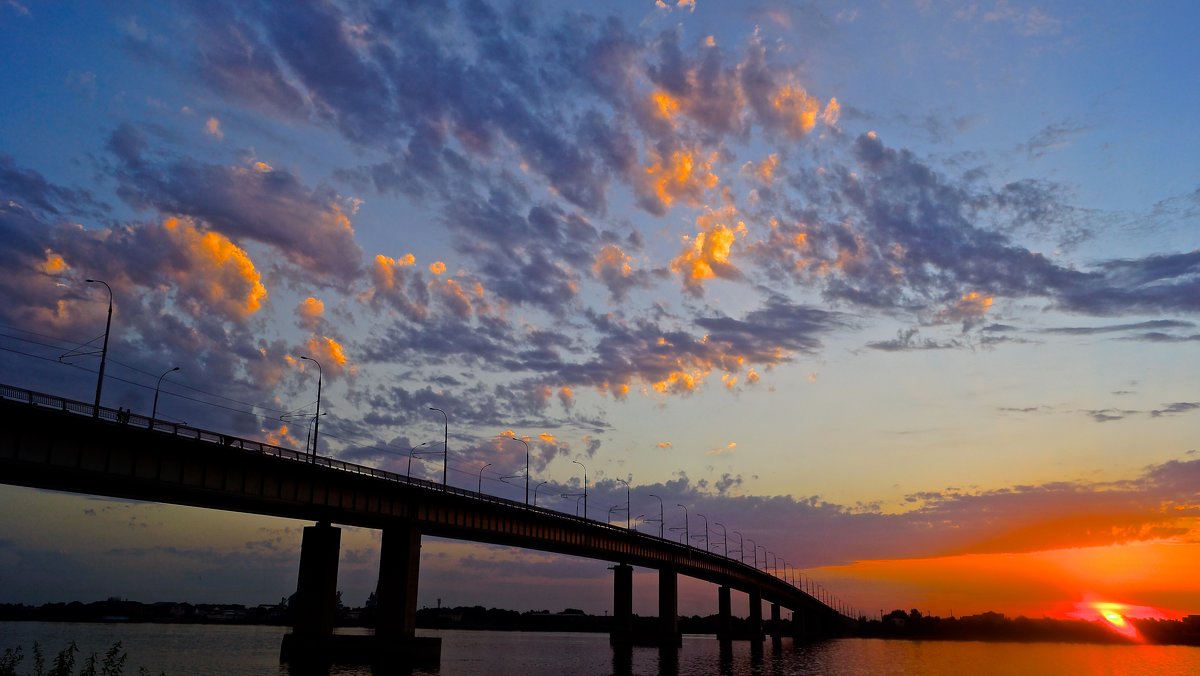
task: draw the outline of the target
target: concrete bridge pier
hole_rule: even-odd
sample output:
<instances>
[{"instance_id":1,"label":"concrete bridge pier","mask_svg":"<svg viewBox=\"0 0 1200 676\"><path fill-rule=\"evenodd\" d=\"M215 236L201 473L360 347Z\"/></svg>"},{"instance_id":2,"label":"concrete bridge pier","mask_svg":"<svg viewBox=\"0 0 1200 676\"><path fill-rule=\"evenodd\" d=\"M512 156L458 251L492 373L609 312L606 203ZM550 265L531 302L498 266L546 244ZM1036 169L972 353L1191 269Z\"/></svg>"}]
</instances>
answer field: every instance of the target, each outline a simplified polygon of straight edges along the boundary
<instances>
[{"instance_id":1,"label":"concrete bridge pier","mask_svg":"<svg viewBox=\"0 0 1200 676\"><path fill-rule=\"evenodd\" d=\"M331 635L336 620L337 598L337 579L340 551L340 528L333 527L327 522L320 522L314 526L308 526L303 529L300 563L296 593L293 599L293 632L297 634L322 636Z\"/></svg>"},{"instance_id":2,"label":"concrete bridge pier","mask_svg":"<svg viewBox=\"0 0 1200 676\"><path fill-rule=\"evenodd\" d=\"M792 635L793 641L797 644L807 639L807 630L805 613L799 609L792 612Z\"/></svg>"},{"instance_id":3,"label":"concrete bridge pier","mask_svg":"<svg viewBox=\"0 0 1200 676\"><path fill-rule=\"evenodd\" d=\"M376 594L376 626L373 649L376 664L397 665L437 665L440 661L440 638L416 637L416 609L418 596L421 536L420 528L408 523L399 523L384 527L382 535L379 572Z\"/></svg>"},{"instance_id":4,"label":"concrete bridge pier","mask_svg":"<svg viewBox=\"0 0 1200 676\"><path fill-rule=\"evenodd\" d=\"M664 567L659 570L659 644L663 646L677 646L681 644L681 636L678 629L677 609L678 597L678 573L673 567Z\"/></svg>"},{"instance_id":5,"label":"concrete bridge pier","mask_svg":"<svg viewBox=\"0 0 1200 676\"><path fill-rule=\"evenodd\" d=\"M732 640L731 589L726 585L721 585L718 590L718 617L717 638L724 643Z\"/></svg>"},{"instance_id":6,"label":"concrete bridge pier","mask_svg":"<svg viewBox=\"0 0 1200 676\"><path fill-rule=\"evenodd\" d=\"M749 597L749 616L748 621L749 625L750 639L753 644L760 644L763 638L762 621L762 601L761 592L756 586L747 592Z\"/></svg>"},{"instance_id":7,"label":"concrete bridge pier","mask_svg":"<svg viewBox=\"0 0 1200 676\"><path fill-rule=\"evenodd\" d=\"M633 568L626 564L619 564L612 567L614 574L614 591L613 618L610 630L610 644L616 646L632 645L633 637L632 613L633 597Z\"/></svg>"},{"instance_id":8,"label":"concrete bridge pier","mask_svg":"<svg viewBox=\"0 0 1200 676\"><path fill-rule=\"evenodd\" d=\"M337 577L340 549L340 529L333 527L327 522L320 522L314 526L306 526L303 531L297 589L291 600L290 613L292 617L293 632L284 636L281 648L281 661L307 661L315 657L319 659L326 657L326 644L331 637L336 617L337 593Z\"/></svg>"},{"instance_id":9,"label":"concrete bridge pier","mask_svg":"<svg viewBox=\"0 0 1200 676\"><path fill-rule=\"evenodd\" d=\"M772 647L777 649L781 646L782 636L782 629L780 613L780 607L778 603L771 603L771 627L770 632Z\"/></svg>"}]
</instances>

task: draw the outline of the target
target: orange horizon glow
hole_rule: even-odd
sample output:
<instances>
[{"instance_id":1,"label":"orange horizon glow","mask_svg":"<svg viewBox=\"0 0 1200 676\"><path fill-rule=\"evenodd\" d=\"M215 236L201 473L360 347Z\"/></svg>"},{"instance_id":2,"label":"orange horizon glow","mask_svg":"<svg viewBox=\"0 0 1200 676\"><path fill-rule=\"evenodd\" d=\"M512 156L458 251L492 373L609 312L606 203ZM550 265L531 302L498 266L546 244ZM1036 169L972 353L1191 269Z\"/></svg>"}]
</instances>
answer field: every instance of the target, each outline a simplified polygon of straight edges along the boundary
<instances>
[{"instance_id":1,"label":"orange horizon glow","mask_svg":"<svg viewBox=\"0 0 1200 676\"><path fill-rule=\"evenodd\" d=\"M968 615L993 611L1015 616L1102 620L1118 631L1126 618L1177 620L1200 610L1200 580L1194 574L1195 561L1200 560L1200 543L1159 541L1025 552L974 553L925 558L870 560L809 570L814 578L824 578L826 588L854 589L859 606L878 609L915 608L941 616ZM1115 572L1119 561L1121 573Z\"/></svg>"}]
</instances>

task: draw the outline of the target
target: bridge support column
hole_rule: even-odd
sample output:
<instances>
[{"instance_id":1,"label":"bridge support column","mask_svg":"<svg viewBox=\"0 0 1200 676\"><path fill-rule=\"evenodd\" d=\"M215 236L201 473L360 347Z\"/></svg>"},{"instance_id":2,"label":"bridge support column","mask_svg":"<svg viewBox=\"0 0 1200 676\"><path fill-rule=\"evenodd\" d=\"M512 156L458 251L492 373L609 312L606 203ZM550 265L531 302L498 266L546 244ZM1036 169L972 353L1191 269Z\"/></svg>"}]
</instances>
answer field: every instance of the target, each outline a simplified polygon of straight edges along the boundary
<instances>
[{"instance_id":1,"label":"bridge support column","mask_svg":"<svg viewBox=\"0 0 1200 676\"><path fill-rule=\"evenodd\" d=\"M383 529L380 554L379 575L376 593L376 636L390 639L415 637L421 541L421 534L418 528L408 525L387 526Z\"/></svg>"},{"instance_id":2,"label":"bridge support column","mask_svg":"<svg viewBox=\"0 0 1200 676\"><path fill-rule=\"evenodd\" d=\"M804 611L800 610L793 610L792 617L792 636L795 644L807 639L806 615Z\"/></svg>"},{"instance_id":3,"label":"bridge support column","mask_svg":"<svg viewBox=\"0 0 1200 676\"><path fill-rule=\"evenodd\" d=\"M327 522L321 522L316 525L304 527L296 594L292 597L290 611L292 617L293 631L283 637L280 660L290 662L329 661L328 649L336 617L337 596L337 576L340 548L340 529L333 527Z\"/></svg>"},{"instance_id":4,"label":"bridge support column","mask_svg":"<svg viewBox=\"0 0 1200 676\"><path fill-rule=\"evenodd\" d=\"M375 664L389 666L438 665L440 661L440 638L428 637L416 637L416 610L418 594L421 541L420 529L410 524L400 523L384 527L382 535L379 572L376 594Z\"/></svg>"},{"instance_id":5,"label":"bridge support column","mask_svg":"<svg viewBox=\"0 0 1200 676\"><path fill-rule=\"evenodd\" d=\"M626 564L619 564L611 568L614 572L614 591L613 618L610 630L610 645L632 645L633 633L632 623L633 589L633 568Z\"/></svg>"},{"instance_id":6,"label":"bridge support column","mask_svg":"<svg viewBox=\"0 0 1200 676\"><path fill-rule=\"evenodd\" d=\"M778 603L771 603L771 628L770 633L773 647L778 648L781 644L782 634L782 630L780 612L780 607Z\"/></svg>"},{"instance_id":7,"label":"bridge support column","mask_svg":"<svg viewBox=\"0 0 1200 676\"><path fill-rule=\"evenodd\" d=\"M731 592L730 587L726 585L721 585L718 590L718 617L717 638L721 641L729 642L732 638L731 599Z\"/></svg>"},{"instance_id":8,"label":"bridge support column","mask_svg":"<svg viewBox=\"0 0 1200 676\"><path fill-rule=\"evenodd\" d=\"M677 613L678 591L678 578L677 571L673 568L661 568L659 572L659 644L665 646L677 646L682 642L678 629Z\"/></svg>"},{"instance_id":9,"label":"bridge support column","mask_svg":"<svg viewBox=\"0 0 1200 676\"><path fill-rule=\"evenodd\" d=\"M752 588L747 592L749 597L749 616L748 621L751 641L756 644L761 642L763 638L762 623L762 602L761 591L757 588Z\"/></svg>"},{"instance_id":10,"label":"bridge support column","mask_svg":"<svg viewBox=\"0 0 1200 676\"><path fill-rule=\"evenodd\" d=\"M337 597L337 577L340 549L340 529L333 527L327 522L321 522L316 525L304 527L296 594L293 599L293 632L298 635L319 636L331 636L336 617Z\"/></svg>"}]
</instances>

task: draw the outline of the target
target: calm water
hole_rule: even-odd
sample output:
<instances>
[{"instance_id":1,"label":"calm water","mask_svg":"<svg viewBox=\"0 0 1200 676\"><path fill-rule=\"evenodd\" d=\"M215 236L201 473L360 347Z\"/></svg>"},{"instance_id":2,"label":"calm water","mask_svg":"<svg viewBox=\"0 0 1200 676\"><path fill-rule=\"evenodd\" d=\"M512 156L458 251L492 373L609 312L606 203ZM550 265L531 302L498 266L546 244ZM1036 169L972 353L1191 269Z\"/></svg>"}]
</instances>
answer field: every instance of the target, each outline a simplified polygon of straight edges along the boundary
<instances>
[{"instance_id":1,"label":"calm water","mask_svg":"<svg viewBox=\"0 0 1200 676\"><path fill-rule=\"evenodd\" d=\"M727 674L731 675L848 674L1023 674L1144 674L1149 675L1200 674L1200 647L1116 646L955 642L916 642L846 639L796 646L786 639L778 652L766 641L760 655L752 652L747 642L734 642L731 650L723 655L716 640L706 636L685 636L681 649L662 655L656 648L637 648L617 659L603 634L425 631L419 634L443 637L443 660L439 670L414 673L447 675L510 674L522 676L569 674ZM85 655L104 652L113 641L121 640L129 656L125 674L136 674L139 667L173 676L211 676L242 675L287 676L289 670L278 663L278 650L285 628L251 626L37 623L0 623L0 649L22 645L27 656L17 673L32 672L31 647L34 640L42 643L48 659L73 639ZM330 674L369 676L369 668L335 668Z\"/></svg>"}]
</instances>

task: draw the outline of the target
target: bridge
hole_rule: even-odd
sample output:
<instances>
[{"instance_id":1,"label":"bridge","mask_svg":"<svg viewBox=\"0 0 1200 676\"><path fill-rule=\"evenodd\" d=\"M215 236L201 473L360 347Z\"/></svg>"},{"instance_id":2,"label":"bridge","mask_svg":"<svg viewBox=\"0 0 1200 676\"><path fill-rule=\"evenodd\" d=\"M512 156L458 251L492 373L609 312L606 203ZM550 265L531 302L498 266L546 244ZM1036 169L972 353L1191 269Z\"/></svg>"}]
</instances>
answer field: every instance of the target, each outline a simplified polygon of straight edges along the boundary
<instances>
[{"instance_id":1,"label":"bridge","mask_svg":"<svg viewBox=\"0 0 1200 676\"><path fill-rule=\"evenodd\" d=\"M614 645L640 643L679 644L677 621L678 576L684 575L717 584L721 640L732 639L730 589L742 591L749 597L750 641L763 641L762 602L770 602L774 641L779 641L780 609L791 609L797 639L837 634L850 619L787 580L726 556L610 524L356 464L101 407L0 384L0 483L70 492L268 515L316 522L303 530L292 634L284 640L284 653L332 645L340 540L338 524L382 530L377 599L377 625L370 651L399 658L439 648L415 636L421 538L426 535L517 547L607 561L614 564L614 611L610 637ZM648 636L633 628L633 565L658 570L658 616L656 629Z\"/></svg>"}]
</instances>

